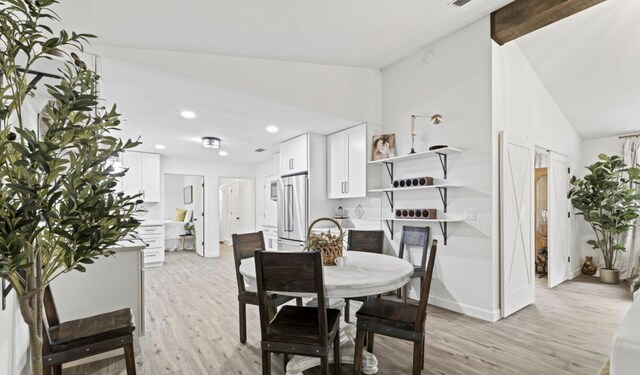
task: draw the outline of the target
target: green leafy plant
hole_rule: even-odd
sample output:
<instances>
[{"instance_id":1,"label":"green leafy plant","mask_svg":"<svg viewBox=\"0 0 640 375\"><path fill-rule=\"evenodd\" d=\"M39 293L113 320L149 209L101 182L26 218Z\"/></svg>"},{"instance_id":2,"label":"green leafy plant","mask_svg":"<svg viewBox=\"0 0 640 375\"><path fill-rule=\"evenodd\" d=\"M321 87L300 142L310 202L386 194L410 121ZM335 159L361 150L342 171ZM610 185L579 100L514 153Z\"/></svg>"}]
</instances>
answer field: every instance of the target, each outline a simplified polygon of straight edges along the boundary
<instances>
[{"instance_id":1,"label":"green leafy plant","mask_svg":"<svg viewBox=\"0 0 640 375\"><path fill-rule=\"evenodd\" d=\"M573 187L569 192L569 196L574 207L579 210L578 215L582 215L584 219L593 229L596 239L586 242L594 248L602 251L605 269L615 269L618 253L626 251L624 244L620 242L620 236L631 229L635 220L639 217L640 203L640 197L637 193L634 185L640 182L640 169L636 167L628 167L619 156L608 156L604 154L599 154L599 161L587 167L589 173L582 179L573 176L571 180Z\"/></svg>"},{"instance_id":2,"label":"green leafy plant","mask_svg":"<svg viewBox=\"0 0 640 375\"><path fill-rule=\"evenodd\" d=\"M192 222L187 222L189 223L185 223L184 228L187 233L188 234L192 234L195 228L194 223Z\"/></svg>"},{"instance_id":3,"label":"green leafy plant","mask_svg":"<svg viewBox=\"0 0 640 375\"><path fill-rule=\"evenodd\" d=\"M45 287L60 274L76 270L83 272L98 257L112 255L118 242L135 231L140 224L133 216L137 209L137 196L128 196L115 190L118 180L126 171L115 171L110 162L114 156L139 144L130 140L124 142L113 135L121 122L115 106L109 110L100 107L96 87L99 77L91 71L74 51L81 51L92 35L69 33L64 30L54 34L49 25L58 18L50 8L57 1L49 0L0 0L0 275L7 279L17 294L21 314L29 329L31 368L34 375L42 375L43 313L43 295ZM36 86L30 71L36 61L51 58L52 54L66 62L58 73L61 78L56 85ZM38 137L33 130L38 126L24 112L28 99L37 90L46 90L51 99L43 111L49 122L49 129Z\"/></svg>"}]
</instances>

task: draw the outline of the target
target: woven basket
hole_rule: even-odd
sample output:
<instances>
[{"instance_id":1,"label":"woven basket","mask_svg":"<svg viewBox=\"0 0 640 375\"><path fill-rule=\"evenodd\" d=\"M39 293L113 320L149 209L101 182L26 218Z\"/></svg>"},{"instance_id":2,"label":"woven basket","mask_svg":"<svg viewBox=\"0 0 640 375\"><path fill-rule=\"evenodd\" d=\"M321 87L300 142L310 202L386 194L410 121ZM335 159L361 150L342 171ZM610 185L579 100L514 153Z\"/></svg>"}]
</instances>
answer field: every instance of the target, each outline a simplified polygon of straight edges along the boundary
<instances>
[{"instance_id":1,"label":"woven basket","mask_svg":"<svg viewBox=\"0 0 640 375\"><path fill-rule=\"evenodd\" d=\"M305 246L305 250L314 250L322 252L323 264L327 266L335 265L335 259L342 256L343 252L343 242L345 234L341 225L336 220L327 217L323 217L312 222L307 231L307 240ZM324 221L329 221L336 225L340 231L339 235L332 235L328 229L327 232L317 233L312 232L313 227L318 223Z\"/></svg>"}]
</instances>

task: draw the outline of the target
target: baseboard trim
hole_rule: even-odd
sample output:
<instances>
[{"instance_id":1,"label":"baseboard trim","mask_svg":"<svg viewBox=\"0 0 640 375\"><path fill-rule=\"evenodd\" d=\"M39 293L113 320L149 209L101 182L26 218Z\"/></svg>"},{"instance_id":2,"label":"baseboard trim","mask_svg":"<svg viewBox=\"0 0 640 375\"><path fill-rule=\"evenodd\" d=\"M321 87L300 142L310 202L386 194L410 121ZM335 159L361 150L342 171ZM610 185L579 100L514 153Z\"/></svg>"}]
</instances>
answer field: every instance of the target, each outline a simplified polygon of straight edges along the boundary
<instances>
[{"instance_id":1,"label":"baseboard trim","mask_svg":"<svg viewBox=\"0 0 640 375\"><path fill-rule=\"evenodd\" d=\"M441 298L433 295L429 297L429 304L479 319L491 322L497 322L501 317L500 309L490 310L482 309L447 299Z\"/></svg>"},{"instance_id":2,"label":"baseboard trim","mask_svg":"<svg viewBox=\"0 0 640 375\"><path fill-rule=\"evenodd\" d=\"M581 268L576 268L578 269L575 269L571 271L571 275L570 279L573 279L581 274Z\"/></svg>"}]
</instances>

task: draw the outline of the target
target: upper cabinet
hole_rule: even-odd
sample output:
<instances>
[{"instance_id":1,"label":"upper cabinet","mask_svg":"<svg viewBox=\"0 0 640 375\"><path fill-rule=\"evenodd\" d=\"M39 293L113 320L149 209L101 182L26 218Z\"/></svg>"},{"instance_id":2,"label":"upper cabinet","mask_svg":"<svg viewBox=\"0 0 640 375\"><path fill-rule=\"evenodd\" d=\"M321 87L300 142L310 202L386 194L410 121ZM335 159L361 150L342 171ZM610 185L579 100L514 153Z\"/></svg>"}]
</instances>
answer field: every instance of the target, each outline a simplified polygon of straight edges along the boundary
<instances>
[{"instance_id":1,"label":"upper cabinet","mask_svg":"<svg viewBox=\"0 0 640 375\"><path fill-rule=\"evenodd\" d=\"M304 134L302 135L280 144L279 165L279 170L280 176L285 176L309 172L308 171L308 161L309 149L308 134Z\"/></svg>"},{"instance_id":2,"label":"upper cabinet","mask_svg":"<svg viewBox=\"0 0 640 375\"><path fill-rule=\"evenodd\" d=\"M128 169L128 171L122 180L122 185L124 193L128 195L133 195L142 194L141 199L147 202L160 202L160 155L156 154L135 152L129 151L123 154L122 159L123 167Z\"/></svg>"},{"instance_id":3,"label":"upper cabinet","mask_svg":"<svg viewBox=\"0 0 640 375\"><path fill-rule=\"evenodd\" d=\"M365 123L327 136L327 195L329 199L352 198L366 197L367 193L367 176L368 160L370 147L368 147L372 136L375 132L379 132L379 127L374 125Z\"/></svg>"}]
</instances>

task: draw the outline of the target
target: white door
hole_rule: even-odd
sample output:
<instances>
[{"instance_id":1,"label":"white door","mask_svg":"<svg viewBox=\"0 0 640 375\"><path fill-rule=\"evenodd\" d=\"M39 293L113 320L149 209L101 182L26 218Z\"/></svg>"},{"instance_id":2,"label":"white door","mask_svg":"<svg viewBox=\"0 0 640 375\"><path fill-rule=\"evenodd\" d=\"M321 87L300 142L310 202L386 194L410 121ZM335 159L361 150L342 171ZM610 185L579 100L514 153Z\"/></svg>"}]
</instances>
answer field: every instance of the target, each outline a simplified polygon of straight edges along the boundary
<instances>
[{"instance_id":1,"label":"white door","mask_svg":"<svg viewBox=\"0 0 640 375\"><path fill-rule=\"evenodd\" d=\"M129 151L130 152L124 152L122 158L122 163L124 168L128 169L125 175L122 179L123 192L127 195L133 196L142 193L141 181L142 179L142 162L141 164L142 153Z\"/></svg>"},{"instance_id":2,"label":"white door","mask_svg":"<svg viewBox=\"0 0 640 375\"><path fill-rule=\"evenodd\" d=\"M194 226L196 237L196 243L195 245L196 251L199 255L204 256L204 206L204 179L202 178L199 184L195 185L193 189L194 201L193 214Z\"/></svg>"},{"instance_id":3,"label":"white door","mask_svg":"<svg viewBox=\"0 0 640 375\"><path fill-rule=\"evenodd\" d=\"M534 152L532 144L526 140L517 140L509 138L503 131L500 138L500 234L501 306L502 317L508 316L528 305L534 303L535 299L534 240L533 224L534 220L533 209Z\"/></svg>"},{"instance_id":4,"label":"white door","mask_svg":"<svg viewBox=\"0 0 640 375\"><path fill-rule=\"evenodd\" d=\"M226 186L220 186L219 198L219 202L220 212L219 216L220 234L220 241L226 244L230 245L230 232L231 234L230 225L230 188L227 184Z\"/></svg>"},{"instance_id":5,"label":"white door","mask_svg":"<svg viewBox=\"0 0 640 375\"><path fill-rule=\"evenodd\" d=\"M569 265L570 247L569 224L570 220L569 215L569 201L567 197L569 178L568 170L569 166L569 161L566 156L553 152L549 152L548 185L548 286L553 287L563 282L569 278Z\"/></svg>"},{"instance_id":6,"label":"white door","mask_svg":"<svg viewBox=\"0 0 640 375\"><path fill-rule=\"evenodd\" d=\"M346 130L347 144L346 196L351 198L362 197L366 197L367 192L366 189L367 181L366 177L367 165L367 139L366 141L367 127L366 123L362 125Z\"/></svg>"},{"instance_id":7,"label":"white door","mask_svg":"<svg viewBox=\"0 0 640 375\"><path fill-rule=\"evenodd\" d=\"M243 233L242 228L242 222L241 201L240 197L241 191L241 187L239 182L233 182L230 187L230 219L230 234L238 234Z\"/></svg>"},{"instance_id":8,"label":"white door","mask_svg":"<svg viewBox=\"0 0 640 375\"><path fill-rule=\"evenodd\" d=\"M147 202L160 202L160 154L141 153L141 187L143 194L143 199Z\"/></svg>"},{"instance_id":9,"label":"white door","mask_svg":"<svg viewBox=\"0 0 640 375\"><path fill-rule=\"evenodd\" d=\"M347 153L346 134L345 130L337 133L332 134L327 137L327 176L328 180L327 191L327 195L329 199L344 198L346 187L346 163Z\"/></svg>"}]
</instances>

